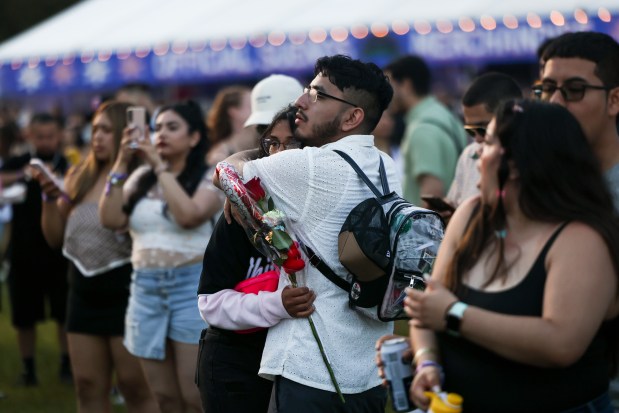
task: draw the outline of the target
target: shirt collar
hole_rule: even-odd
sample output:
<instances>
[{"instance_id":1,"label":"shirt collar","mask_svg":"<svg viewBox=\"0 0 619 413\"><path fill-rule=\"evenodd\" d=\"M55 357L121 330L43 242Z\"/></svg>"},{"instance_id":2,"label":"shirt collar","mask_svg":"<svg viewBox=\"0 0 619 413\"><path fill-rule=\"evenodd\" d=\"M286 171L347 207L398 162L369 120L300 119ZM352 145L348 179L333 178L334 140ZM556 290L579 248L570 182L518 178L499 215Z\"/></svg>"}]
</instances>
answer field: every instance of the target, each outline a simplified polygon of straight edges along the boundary
<instances>
[{"instance_id":1,"label":"shirt collar","mask_svg":"<svg viewBox=\"0 0 619 413\"><path fill-rule=\"evenodd\" d=\"M336 149L346 147L352 144L356 146L370 147L374 146L374 135L349 135L338 140L321 146L321 148L332 149Z\"/></svg>"}]
</instances>

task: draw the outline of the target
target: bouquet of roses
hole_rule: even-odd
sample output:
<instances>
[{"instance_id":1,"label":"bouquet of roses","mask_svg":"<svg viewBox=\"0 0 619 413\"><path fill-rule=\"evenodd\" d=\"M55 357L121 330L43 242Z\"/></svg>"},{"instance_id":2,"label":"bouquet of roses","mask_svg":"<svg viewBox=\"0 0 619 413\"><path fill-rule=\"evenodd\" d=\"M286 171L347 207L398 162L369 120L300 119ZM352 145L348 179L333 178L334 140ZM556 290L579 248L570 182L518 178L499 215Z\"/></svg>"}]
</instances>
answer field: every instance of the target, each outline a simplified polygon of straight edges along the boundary
<instances>
[{"instance_id":1,"label":"bouquet of roses","mask_svg":"<svg viewBox=\"0 0 619 413\"><path fill-rule=\"evenodd\" d=\"M245 228L252 243L278 266L284 269L293 287L298 287L296 272L306 267L301 255L298 242L294 241L287 231L283 212L277 209L271 197L269 197L260 182L259 178L255 177L244 184L240 179L234 167L225 161L217 164L216 170L223 190L230 201L239 211L245 222ZM345 402L320 338L310 314L308 319L313 335L317 343L335 389L341 401Z\"/></svg>"}]
</instances>

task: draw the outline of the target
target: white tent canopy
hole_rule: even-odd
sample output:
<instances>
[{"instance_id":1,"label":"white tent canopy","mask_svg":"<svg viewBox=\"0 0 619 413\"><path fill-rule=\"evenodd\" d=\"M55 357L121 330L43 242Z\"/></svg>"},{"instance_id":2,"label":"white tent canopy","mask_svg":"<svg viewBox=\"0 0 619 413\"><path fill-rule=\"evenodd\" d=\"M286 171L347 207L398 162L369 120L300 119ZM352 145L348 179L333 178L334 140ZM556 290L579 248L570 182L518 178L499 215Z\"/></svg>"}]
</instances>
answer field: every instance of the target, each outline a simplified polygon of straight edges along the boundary
<instances>
[{"instance_id":1,"label":"white tent canopy","mask_svg":"<svg viewBox=\"0 0 619 413\"><path fill-rule=\"evenodd\" d=\"M161 44L204 42L215 40L246 39L256 35L274 33L292 34L305 33L318 28L325 30L336 28L350 29L358 25L369 27L374 24L385 24L390 30L397 21L407 23L449 21L456 24L463 19L470 18L478 23L483 16L490 16L500 23L507 15L522 18L532 13L546 19L553 11L573 18L575 10L584 10L589 16L619 11L619 0L524 0L516 1L494 0L440 0L436 1L400 0L361 1L357 0L299 0L293 1L265 0L85 0L0 45L0 62L37 57L59 56L107 51L113 53L123 50L133 51L140 48L151 48Z\"/></svg>"}]
</instances>

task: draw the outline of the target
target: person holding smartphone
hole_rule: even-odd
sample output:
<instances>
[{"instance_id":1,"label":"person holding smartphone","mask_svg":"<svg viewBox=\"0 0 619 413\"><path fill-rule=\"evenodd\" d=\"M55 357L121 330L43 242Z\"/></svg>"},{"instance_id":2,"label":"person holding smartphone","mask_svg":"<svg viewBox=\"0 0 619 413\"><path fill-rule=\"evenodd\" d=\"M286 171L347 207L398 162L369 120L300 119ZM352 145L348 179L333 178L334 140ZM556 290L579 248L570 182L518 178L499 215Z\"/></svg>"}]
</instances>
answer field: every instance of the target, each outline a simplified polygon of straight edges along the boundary
<instances>
[{"instance_id":1,"label":"person holding smartphone","mask_svg":"<svg viewBox=\"0 0 619 413\"><path fill-rule=\"evenodd\" d=\"M68 163L61 150L62 128L60 120L47 113L39 113L32 117L26 134L31 150L24 154L7 159L0 170L0 181L3 188L16 184L22 184L26 189L24 202L13 204L13 217L11 223L9 261L8 288L11 310L11 321L17 333L17 342L24 369L18 383L24 386L38 386L36 362L36 324L48 315L56 322L60 357L59 376L62 382L71 383L72 378L65 329L66 307L68 286L66 277L67 263L60 252L49 247L43 235L41 225L41 189L37 181L30 179L28 164L33 157L40 158L55 175L63 176L68 168Z\"/></svg>"},{"instance_id":2,"label":"person holding smartphone","mask_svg":"<svg viewBox=\"0 0 619 413\"><path fill-rule=\"evenodd\" d=\"M119 149L123 130L126 125L125 118L126 104L109 100L102 104L94 114L91 150L85 160L70 170L65 179L66 193L39 162L31 162L32 175L40 184L44 199L41 218L42 231L48 244L53 248L63 247L63 253L69 260L69 290L66 328L68 333L69 349L77 397L78 412L91 412L111 410L110 394L113 372L129 412L151 412L157 407L138 362L123 346L124 319L129 297L131 242L127 235L103 228L98 218L98 201L106 186L106 178ZM128 170L134 170L137 162L132 162Z\"/></svg>"},{"instance_id":3,"label":"person holding smartphone","mask_svg":"<svg viewBox=\"0 0 619 413\"><path fill-rule=\"evenodd\" d=\"M201 108L192 101L163 106L156 117L154 142L148 138L134 141L131 128L125 128L120 150L108 178L108 188L100 198L100 220L105 227L117 230L128 228L133 242L131 259L134 271L132 276L131 293L126 319L124 343L130 353L139 358L161 412L202 411L199 393L194 383L195 370L200 334L204 324L195 306L195 296L201 271L204 248L210 237L216 215L222 209L223 201L220 191L213 186L204 160L208 144ZM135 170L128 178L130 162L137 157L143 158L146 165Z\"/></svg>"}]
</instances>

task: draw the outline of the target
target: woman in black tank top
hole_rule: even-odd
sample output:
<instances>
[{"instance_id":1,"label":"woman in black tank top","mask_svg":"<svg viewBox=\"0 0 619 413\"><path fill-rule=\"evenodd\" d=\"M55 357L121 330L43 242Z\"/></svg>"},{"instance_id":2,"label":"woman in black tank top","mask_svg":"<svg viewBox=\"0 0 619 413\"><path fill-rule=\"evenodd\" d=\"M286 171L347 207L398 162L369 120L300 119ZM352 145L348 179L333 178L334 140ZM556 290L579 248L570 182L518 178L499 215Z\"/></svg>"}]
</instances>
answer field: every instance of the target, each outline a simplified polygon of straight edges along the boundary
<instances>
[{"instance_id":1,"label":"woman in black tank top","mask_svg":"<svg viewBox=\"0 0 619 413\"><path fill-rule=\"evenodd\" d=\"M609 379L616 366L619 304L619 222L613 208L612 199L595 158L576 119L563 107L538 102L512 101L501 105L489 126L478 163L481 174L479 198L469 200L459 207L450 223L425 292L410 290L406 302L411 321L411 339L417 365L417 373L411 388L411 397L418 406L426 408L430 400L422 393L436 386L463 396L465 412L613 412L607 392Z\"/></svg>"}]
</instances>

